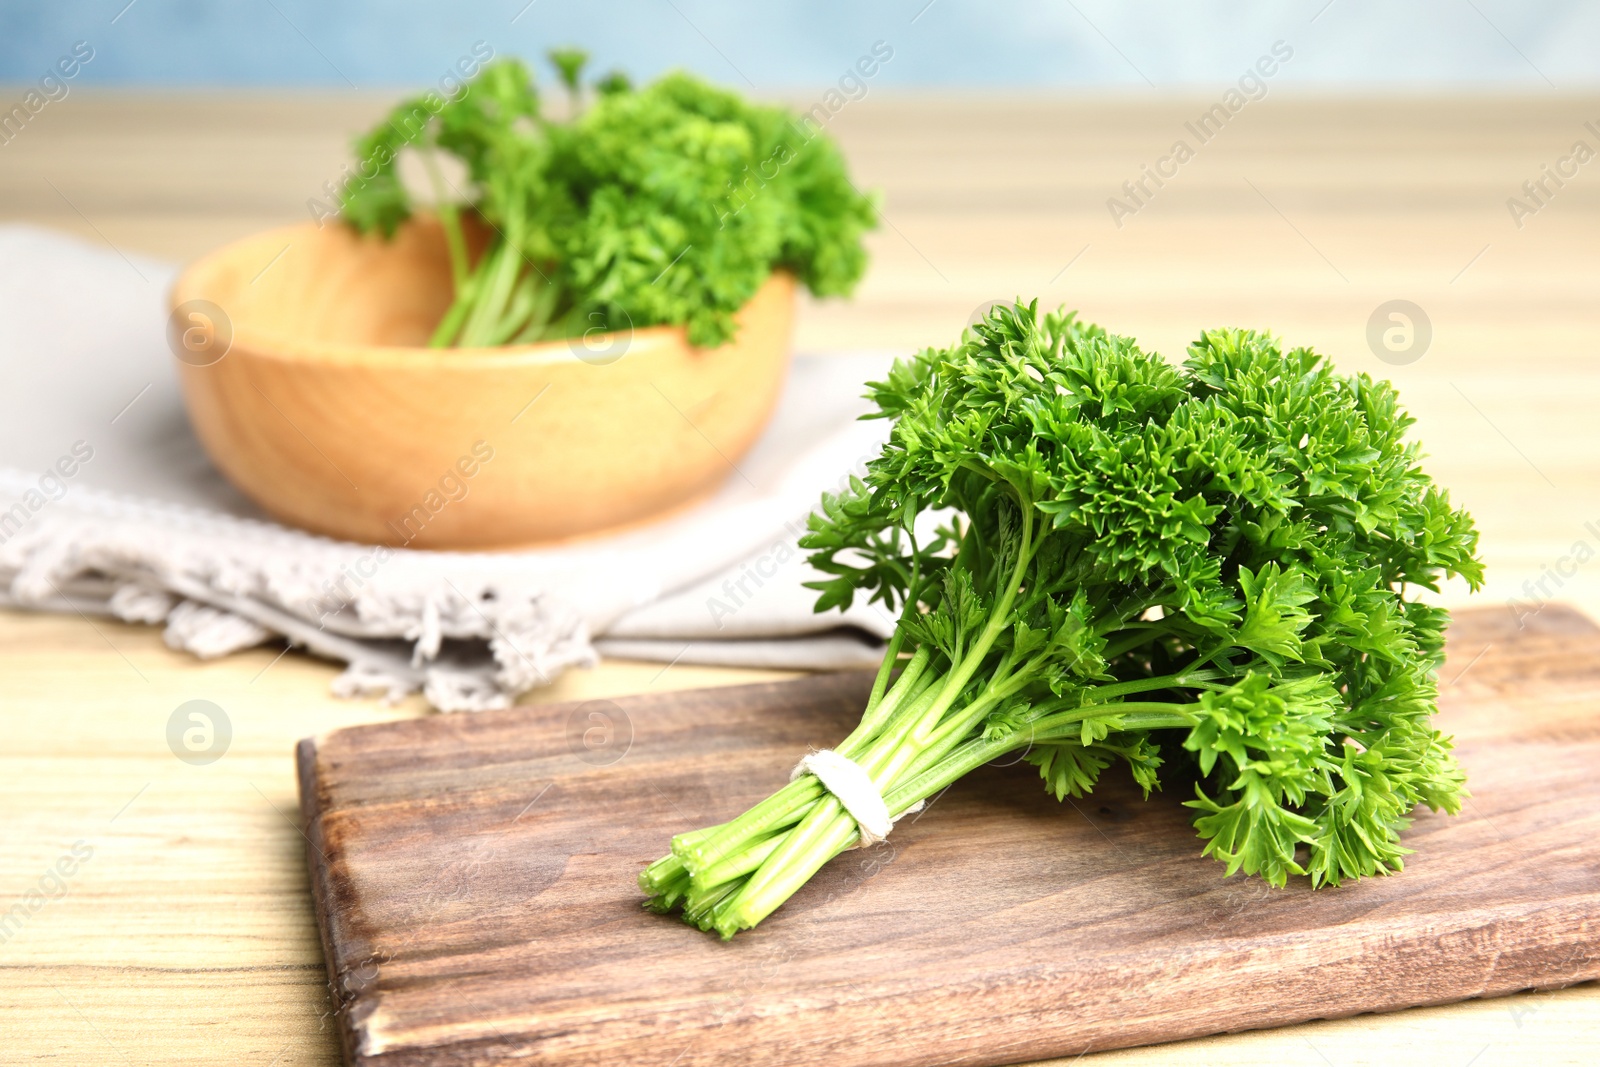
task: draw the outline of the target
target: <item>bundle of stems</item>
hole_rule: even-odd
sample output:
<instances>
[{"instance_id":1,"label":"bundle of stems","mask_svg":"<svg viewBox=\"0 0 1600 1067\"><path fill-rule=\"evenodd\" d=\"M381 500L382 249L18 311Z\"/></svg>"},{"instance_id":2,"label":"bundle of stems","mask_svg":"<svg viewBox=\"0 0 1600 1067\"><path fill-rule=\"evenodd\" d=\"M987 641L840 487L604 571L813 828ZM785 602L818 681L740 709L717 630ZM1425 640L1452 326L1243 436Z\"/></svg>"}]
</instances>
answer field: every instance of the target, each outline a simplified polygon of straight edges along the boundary
<instances>
[{"instance_id":1,"label":"bundle of stems","mask_svg":"<svg viewBox=\"0 0 1600 1067\"><path fill-rule=\"evenodd\" d=\"M860 724L834 751L857 762L871 777L892 817L897 819L971 771L1014 750L1078 738L1111 722L1124 731L1187 728L1196 722L1183 702L1123 700L1128 694L1201 686L1218 676L1195 665L1176 674L1094 687L1096 700L1083 704L1079 694L1038 703L1023 728L987 738L980 728L989 714L1024 687L1034 665L1005 658L977 694L968 684L998 635L990 630L959 664L923 646L906 658L899 656L903 636L897 632L877 677ZM856 846L861 836L856 822L814 775L801 776L731 822L674 837L670 853L646 868L639 879L653 909L665 912L681 904L685 919L727 937L757 924L779 907L832 858ZM891 665L902 667L891 685Z\"/></svg>"},{"instance_id":2,"label":"bundle of stems","mask_svg":"<svg viewBox=\"0 0 1600 1067\"><path fill-rule=\"evenodd\" d=\"M495 229L475 263L471 260L461 209L443 192L443 184L431 151L424 156L436 193L435 210L445 233L451 268L454 298L428 343L430 347L483 347L529 343L568 336L577 313L559 281L555 261L537 262L523 251L527 226L517 201L512 201L504 232ZM481 216L473 215L483 226Z\"/></svg>"},{"instance_id":3,"label":"bundle of stems","mask_svg":"<svg viewBox=\"0 0 1600 1067\"><path fill-rule=\"evenodd\" d=\"M1032 703L1021 716L1013 710L1003 729L984 729L992 716L1037 683L1042 668L1056 649L1044 645L1025 655L1014 645L998 657L992 654L1009 618L1037 609L1021 586L1038 545L1025 529L1015 572L979 637L953 658L926 644L906 653L906 626L896 628L857 728L833 749L865 769L895 819L975 769L1015 750L1106 736L1116 731L1188 728L1196 724L1191 701L1128 701L1127 696L1208 688L1222 675L1204 667L1210 657L1196 653L1184 670L1092 686ZM665 912L682 904L685 919L728 937L761 922L835 856L857 845L862 835L853 818L813 774L803 774L731 822L672 837L672 851L645 869L639 880L654 910ZM1097 623L1125 650L1158 639L1150 626L1127 622L1138 604ZM1130 743L1123 746L1125 758L1155 760Z\"/></svg>"}]
</instances>

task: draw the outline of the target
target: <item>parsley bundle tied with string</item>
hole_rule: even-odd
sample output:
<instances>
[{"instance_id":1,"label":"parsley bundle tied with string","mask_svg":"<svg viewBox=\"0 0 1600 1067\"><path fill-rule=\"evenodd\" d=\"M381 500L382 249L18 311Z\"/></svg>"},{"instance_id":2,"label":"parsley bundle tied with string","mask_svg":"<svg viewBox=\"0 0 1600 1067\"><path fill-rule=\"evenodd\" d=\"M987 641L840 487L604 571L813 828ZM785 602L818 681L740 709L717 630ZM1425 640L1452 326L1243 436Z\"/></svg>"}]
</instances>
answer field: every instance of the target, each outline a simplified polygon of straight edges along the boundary
<instances>
[{"instance_id":1,"label":"parsley bundle tied with string","mask_svg":"<svg viewBox=\"0 0 1600 1067\"><path fill-rule=\"evenodd\" d=\"M403 102L381 124L357 141L358 172L340 193L341 216L358 231L391 235L414 211L398 165L406 149L415 151L428 174L451 258L455 297L430 342L434 347L518 344L654 325L685 325L691 344L715 347L733 338L734 316L775 270L788 270L816 296L849 294L866 267L861 235L877 225L875 200L854 188L835 143L782 108L757 105L678 72L637 91L618 73L582 89L583 53L566 48L550 54L573 103L568 122L546 118L531 73L516 59L491 62L452 99L428 95ZM465 166L465 188L457 190L438 164L438 153L454 155ZM487 245L474 257L464 225L466 214L484 226Z\"/></svg>"},{"instance_id":2,"label":"parsley bundle tied with string","mask_svg":"<svg viewBox=\"0 0 1600 1067\"><path fill-rule=\"evenodd\" d=\"M1205 332L1180 368L1068 313L1041 314L1035 304L996 307L953 348L924 351L869 388L880 417L896 420L887 445L846 493L826 496L802 543L821 572L819 612L868 595L900 616L858 728L833 750L868 777L893 820L979 766L1020 749L1057 798L1088 794L1105 768L1123 762L1147 795L1175 771L1194 783L1194 822L1207 854L1276 885L1303 874L1316 886L1400 869L1408 813L1418 805L1455 813L1465 786L1446 737L1431 726L1448 613L1406 594L1458 575L1475 589L1481 580L1474 525L1423 472L1393 387L1363 375L1339 376L1321 356L1253 331ZM879 836L851 813L861 781L835 793L803 763L791 782L732 822L676 836L669 853L639 875L650 904L727 937L760 923L838 853Z\"/></svg>"}]
</instances>

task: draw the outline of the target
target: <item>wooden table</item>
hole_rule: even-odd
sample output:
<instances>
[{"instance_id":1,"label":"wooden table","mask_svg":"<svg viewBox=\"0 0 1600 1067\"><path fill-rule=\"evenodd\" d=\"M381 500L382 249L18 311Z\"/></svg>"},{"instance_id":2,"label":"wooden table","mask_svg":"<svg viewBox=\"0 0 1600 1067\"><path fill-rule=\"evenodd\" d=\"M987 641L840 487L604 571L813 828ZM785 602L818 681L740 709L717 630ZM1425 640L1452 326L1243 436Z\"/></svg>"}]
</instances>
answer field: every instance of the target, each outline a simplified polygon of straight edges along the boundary
<instances>
[{"instance_id":1,"label":"wooden table","mask_svg":"<svg viewBox=\"0 0 1600 1067\"><path fill-rule=\"evenodd\" d=\"M1065 303L1170 355L1206 326L1257 325L1334 354L1344 368L1394 377L1417 418L1433 472L1478 517L1491 579L1478 604L1564 598L1600 616L1600 372L1592 355L1600 339L1600 162L1586 165L1517 228L1506 201L1582 139L1599 148L1600 98L1303 99L1281 94L1250 105L1137 205L1120 188L1159 161L1211 101L1193 98L900 97L876 91L832 119L861 182L886 190L885 225L873 238L874 268L853 303L807 304L798 331L802 348L947 343L981 303L1019 294ZM166 651L156 631L97 620L0 614L0 821L5 827L0 915L32 891L58 892L50 870L81 841L66 888L0 943L0 1059L6 1062L332 1064L338 1061L295 813L292 743L299 737L354 723L427 713L415 698L396 707L330 697L331 666L273 647L206 664ZM46 110L0 153L0 212L134 252L181 259L258 228L306 217L305 202L338 173L348 135L381 113L379 96L104 96L82 89ZM1104 1064L1589 1063L1600 1040L1600 988L1588 987L1093 1056ZM752 680L774 674L611 662L527 697L539 701ZM180 763L166 747L165 722L178 703L199 697L224 706L234 727L227 755L206 767ZM1432 321L1431 347L1405 366L1380 361L1366 342L1373 310L1395 298L1415 302ZM1139 210L1115 223L1106 201L1115 195Z\"/></svg>"}]
</instances>

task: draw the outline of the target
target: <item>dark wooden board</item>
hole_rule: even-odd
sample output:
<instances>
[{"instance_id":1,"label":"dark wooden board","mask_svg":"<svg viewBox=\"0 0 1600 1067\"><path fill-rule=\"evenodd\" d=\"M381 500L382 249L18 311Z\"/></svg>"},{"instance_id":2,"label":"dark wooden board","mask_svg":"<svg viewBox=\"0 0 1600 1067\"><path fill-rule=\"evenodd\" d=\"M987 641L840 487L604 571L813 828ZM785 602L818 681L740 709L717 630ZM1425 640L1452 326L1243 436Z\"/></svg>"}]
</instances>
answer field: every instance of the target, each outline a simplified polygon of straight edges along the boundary
<instances>
[{"instance_id":1,"label":"dark wooden board","mask_svg":"<svg viewBox=\"0 0 1600 1067\"><path fill-rule=\"evenodd\" d=\"M1403 874L1313 893L1302 880L1276 891L1203 858L1177 786L1144 802L1126 776L1109 773L1091 799L1057 804L1028 765L982 768L897 829L887 845L842 855L766 923L728 944L642 909L634 878L676 832L728 819L781 784L800 752L838 740L854 722L868 682L856 674L347 728L300 744L299 769L317 911L349 1062L368 1065L463 1065L526 1061L575 1065L998 1064L1570 984L1600 976L1600 630L1573 612L1549 607L1519 631L1507 610L1463 614L1453 629L1440 722L1455 735L1474 795L1459 817L1419 814L1406 840L1416 851Z\"/></svg>"}]
</instances>

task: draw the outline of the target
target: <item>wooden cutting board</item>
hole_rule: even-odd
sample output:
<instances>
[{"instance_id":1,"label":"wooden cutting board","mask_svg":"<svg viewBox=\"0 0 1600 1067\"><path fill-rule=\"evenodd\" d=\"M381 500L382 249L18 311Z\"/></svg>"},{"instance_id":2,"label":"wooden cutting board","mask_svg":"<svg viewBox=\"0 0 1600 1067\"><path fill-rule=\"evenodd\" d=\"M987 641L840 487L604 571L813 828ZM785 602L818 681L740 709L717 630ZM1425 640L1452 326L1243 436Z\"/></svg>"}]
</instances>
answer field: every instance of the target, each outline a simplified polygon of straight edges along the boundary
<instances>
[{"instance_id":1,"label":"wooden cutting board","mask_svg":"<svg viewBox=\"0 0 1600 1067\"><path fill-rule=\"evenodd\" d=\"M855 720L869 681L856 674L347 728L300 744L298 763L317 911L349 1063L369 1065L471 1065L525 1060L568 1065L996 1064L1571 984L1600 974L1600 629L1571 611L1549 607L1520 630L1504 608L1463 614L1453 628L1441 723L1455 734L1474 796L1457 818L1420 813L1405 840L1416 851L1403 874L1313 893L1303 880L1276 891L1203 858L1178 784L1144 802L1126 775L1109 773L1089 800L1055 803L1031 766L984 767L898 827L887 845L841 855L773 917L729 944L641 908L634 877L679 831L729 819L782 783L799 753L840 739Z\"/></svg>"}]
</instances>

